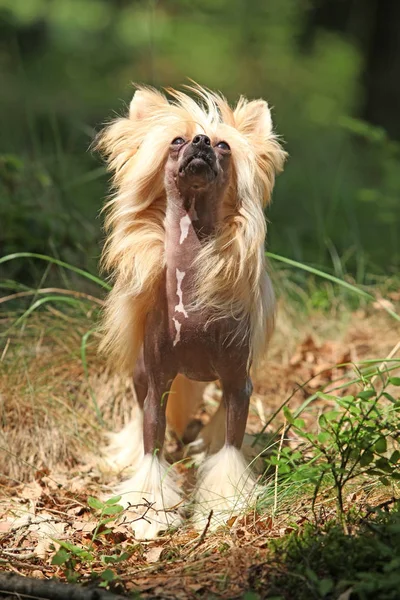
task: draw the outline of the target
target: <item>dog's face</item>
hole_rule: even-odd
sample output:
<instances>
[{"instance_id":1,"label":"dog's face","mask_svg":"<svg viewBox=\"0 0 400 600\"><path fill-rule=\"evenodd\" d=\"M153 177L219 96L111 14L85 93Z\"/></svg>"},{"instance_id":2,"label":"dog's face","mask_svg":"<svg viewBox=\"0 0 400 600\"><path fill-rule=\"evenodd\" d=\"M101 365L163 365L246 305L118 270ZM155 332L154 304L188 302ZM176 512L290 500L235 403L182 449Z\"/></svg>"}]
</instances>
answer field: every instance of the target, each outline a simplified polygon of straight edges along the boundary
<instances>
[{"instance_id":1,"label":"dog's face","mask_svg":"<svg viewBox=\"0 0 400 600\"><path fill-rule=\"evenodd\" d=\"M227 142L216 137L212 138L203 133L195 133L195 135L178 136L171 140L165 170L165 178L166 188L175 188L182 194L214 190L220 192L227 186L231 173L231 148Z\"/></svg>"},{"instance_id":2,"label":"dog's face","mask_svg":"<svg viewBox=\"0 0 400 600\"><path fill-rule=\"evenodd\" d=\"M168 90L172 97L171 101L157 91L146 88L138 88L130 104L129 116L117 120L105 129L98 142L98 148L108 156L109 168L115 172L114 184L121 192L128 206L133 203L135 210L143 210L157 200L165 200L171 194L213 194L218 196L224 206L224 213L249 220L255 212L269 202L276 172L282 169L285 155L273 132L270 111L267 103L262 100L248 101L244 98L240 98L235 108L231 109L223 97L196 86L190 90L200 98L198 102L186 94L175 90Z\"/></svg>"}]
</instances>

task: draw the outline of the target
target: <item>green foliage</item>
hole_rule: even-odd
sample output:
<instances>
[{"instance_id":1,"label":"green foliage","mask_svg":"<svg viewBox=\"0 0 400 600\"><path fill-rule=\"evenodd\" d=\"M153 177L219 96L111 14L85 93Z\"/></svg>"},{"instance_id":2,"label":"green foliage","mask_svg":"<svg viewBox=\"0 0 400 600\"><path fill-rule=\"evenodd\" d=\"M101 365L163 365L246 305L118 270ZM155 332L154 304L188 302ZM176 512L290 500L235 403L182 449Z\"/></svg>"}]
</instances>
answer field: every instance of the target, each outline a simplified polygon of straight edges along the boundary
<instances>
[{"instance_id":1,"label":"green foliage","mask_svg":"<svg viewBox=\"0 0 400 600\"><path fill-rule=\"evenodd\" d=\"M81 571L84 571L84 567L91 568L99 563L104 566L111 565L116 565L124 562L130 557L130 553L117 551L112 554L106 554L102 551L102 537L106 538L113 531L107 526L116 519L123 510L122 506L118 504L121 498L120 496L110 498L106 501L102 501L94 497L89 497L87 502L89 507L96 513L98 520L97 525L92 535L91 541L88 547L82 547L64 540L53 540L61 546L52 559L52 565L63 566L65 575L67 579L70 583L75 582L79 579ZM96 577L100 576L101 581L99 587L105 587L119 579L117 573L108 566L100 572L92 572L92 575Z\"/></svg>"},{"instance_id":2,"label":"green foliage","mask_svg":"<svg viewBox=\"0 0 400 600\"><path fill-rule=\"evenodd\" d=\"M374 519L364 519L352 523L352 532L348 535L332 521L322 527L309 524L299 531L271 543L271 555L266 567L256 566L250 569L249 581L251 588L263 598L284 600L335 599L340 597L358 600L397 600L400 587L400 505L398 501L390 513L383 512L379 509L374 510Z\"/></svg>"},{"instance_id":3,"label":"green foliage","mask_svg":"<svg viewBox=\"0 0 400 600\"><path fill-rule=\"evenodd\" d=\"M106 0L59 0L50 4L45 0L1 0L0 9L2 20L2 68L0 76L1 95L0 190L1 253L24 251L57 254L62 259L95 273L102 237L97 217L107 189L103 166L87 150L98 127L128 102L132 94L131 81L167 86L184 84L188 76L210 87L222 90L232 102L241 94L268 99L274 110L274 119L291 155L285 174L279 178L270 215L269 248L276 253L330 269L338 277L351 273L358 282L368 282L367 271L384 273L399 265L400 253L397 237L400 216L397 201L400 189L399 148L384 132L352 117L362 99L358 82L363 65L360 47L338 35L318 33L313 53L302 52L296 42L306 27L307 3L290 0L267 3L223 0L194 3L186 0L114 2ZM4 264L7 276L32 284L41 276L34 262ZM318 305L326 301L316 296L313 301Z\"/></svg>"},{"instance_id":4,"label":"green foliage","mask_svg":"<svg viewBox=\"0 0 400 600\"><path fill-rule=\"evenodd\" d=\"M346 485L357 478L373 477L388 487L400 480L400 454L398 442L398 426L400 414L400 401L387 392L387 381L379 391L373 387L373 378L364 377L364 389L355 395L340 396L318 392L316 396L334 407L322 413L319 418L317 432L311 432L307 429L304 420L294 416L286 405L283 410L286 420L298 438L303 441L301 450L284 447L280 450L275 450L268 462L277 469L282 480L312 485L314 489L313 505L325 480L332 484L337 504L339 519L344 523L345 518L344 495ZM388 382L396 383L398 378L391 377Z\"/></svg>"}]
</instances>

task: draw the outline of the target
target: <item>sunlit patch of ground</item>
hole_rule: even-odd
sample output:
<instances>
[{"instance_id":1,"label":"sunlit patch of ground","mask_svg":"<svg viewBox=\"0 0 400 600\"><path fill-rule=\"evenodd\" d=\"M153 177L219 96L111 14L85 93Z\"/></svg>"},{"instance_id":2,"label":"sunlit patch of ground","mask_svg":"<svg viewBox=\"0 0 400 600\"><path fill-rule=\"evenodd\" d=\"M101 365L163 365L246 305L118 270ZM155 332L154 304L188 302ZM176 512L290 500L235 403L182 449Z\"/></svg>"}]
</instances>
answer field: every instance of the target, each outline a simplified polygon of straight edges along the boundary
<instances>
[{"instance_id":1,"label":"sunlit patch of ground","mask_svg":"<svg viewBox=\"0 0 400 600\"><path fill-rule=\"evenodd\" d=\"M82 347L82 337L93 325L91 312L81 315L64 313L51 309L44 313L34 315L17 331L11 330L3 354L0 392L2 419L0 466L1 495L0 502L0 565L3 569L40 578L56 577L84 582L91 578L115 579L109 584L117 590L139 590L144 598L192 598L199 597L238 598L249 586L249 574L268 560L270 540L284 536L314 519L308 497L277 497L275 514L251 512L248 516L231 520L222 532L197 534L189 526L154 542L134 543L129 525L116 519L101 525L102 512L88 504L88 497L100 497L105 490L106 478L97 468L96 461L105 431L119 428L130 416L133 400L130 382L111 375L95 351L97 340L94 333ZM254 378L254 392L248 424L248 433L255 435L267 425L266 433L274 431L285 421L280 407L290 397L289 406L293 412L318 389L333 390L351 378L355 365L366 359L381 359L398 352L399 330L383 311L343 313L334 318L318 313L297 318L296 311L286 311L283 307L268 359ZM382 487L354 485L346 500L347 506L363 508L390 500L393 492ZM321 494L315 508L321 525L335 515L332 499ZM308 428L313 429L324 406L324 400L314 399L303 414ZM205 423L220 399L218 387L209 387L205 406L199 416ZM85 558L64 546L70 557L61 564L51 564L64 542L87 550ZM170 438L167 451L176 452L176 442ZM3 323L10 324L13 316L5 316ZM291 433L285 443L295 443ZM186 468L182 464L179 468L183 478Z\"/></svg>"}]
</instances>

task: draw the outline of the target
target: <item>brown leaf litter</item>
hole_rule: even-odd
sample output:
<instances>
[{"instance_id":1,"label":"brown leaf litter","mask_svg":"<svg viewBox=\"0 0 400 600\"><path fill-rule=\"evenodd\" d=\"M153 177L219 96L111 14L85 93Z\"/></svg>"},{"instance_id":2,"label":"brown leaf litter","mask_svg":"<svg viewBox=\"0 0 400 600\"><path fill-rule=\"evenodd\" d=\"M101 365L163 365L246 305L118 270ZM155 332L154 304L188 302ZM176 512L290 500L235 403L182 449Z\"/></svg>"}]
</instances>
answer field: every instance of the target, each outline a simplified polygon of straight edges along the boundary
<instances>
[{"instance_id":1,"label":"brown leaf litter","mask_svg":"<svg viewBox=\"0 0 400 600\"><path fill-rule=\"evenodd\" d=\"M140 591L142 598L196 598L200 597L237 598L246 588L251 567L267 561L269 540L301 527L310 519L309 500L298 499L291 507L282 506L275 516L253 514L231 520L224 531L206 534L203 539L189 527L153 542L137 543L132 539L129 526L116 519L97 530L99 515L88 507L88 495L99 497L104 489L104 481L92 463L107 429L117 429L129 418L132 407L131 382L110 375L95 353L95 340L87 347L88 375L82 363L79 352L81 335L88 329L86 322L67 323L61 335L53 335L52 322L31 322L30 347L12 339L8 346L3 365L0 393L3 429L1 434L0 477L0 564L3 569L40 578L56 577L66 580L67 565L52 565L52 559L63 542L69 542L94 554L90 562L74 557L82 583L98 577L109 567L116 576L114 587L120 591ZM289 407L295 411L306 398L322 387L327 391L348 380L354 372L351 364L370 358L385 358L398 343L399 330L382 310L372 317L361 310L329 329L324 315L315 315L302 325L280 321L268 360L256 376L247 433L258 433L286 399L291 396ZM324 406L323 400L315 400L303 416L311 429ZM214 385L200 417L204 422L208 419L221 395ZM368 491L359 488L348 497L348 502L362 505L371 500ZM324 521L333 515L333 506L322 497L318 506L319 518ZM104 556L111 556L125 551L127 556L121 563L107 562ZM279 411L270 427L274 430L285 420ZM168 450L173 451L175 442L171 439Z\"/></svg>"}]
</instances>

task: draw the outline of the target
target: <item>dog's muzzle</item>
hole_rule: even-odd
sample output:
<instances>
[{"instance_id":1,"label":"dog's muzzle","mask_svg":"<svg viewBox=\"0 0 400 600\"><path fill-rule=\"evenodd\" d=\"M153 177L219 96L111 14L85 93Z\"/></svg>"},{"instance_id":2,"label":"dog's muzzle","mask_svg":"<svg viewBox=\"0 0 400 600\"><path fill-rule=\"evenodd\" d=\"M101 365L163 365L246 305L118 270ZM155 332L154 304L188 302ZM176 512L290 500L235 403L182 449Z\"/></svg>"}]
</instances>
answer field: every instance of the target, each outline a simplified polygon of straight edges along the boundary
<instances>
[{"instance_id":1,"label":"dog's muzzle","mask_svg":"<svg viewBox=\"0 0 400 600\"><path fill-rule=\"evenodd\" d=\"M209 180L214 179L217 175L217 163L215 154L213 149L209 143L209 139L205 136L196 136L191 144L186 149L179 167L179 175L182 177L194 177L203 178ZM203 138L208 141L208 143L200 139L198 138Z\"/></svg>"}]
</instances>

